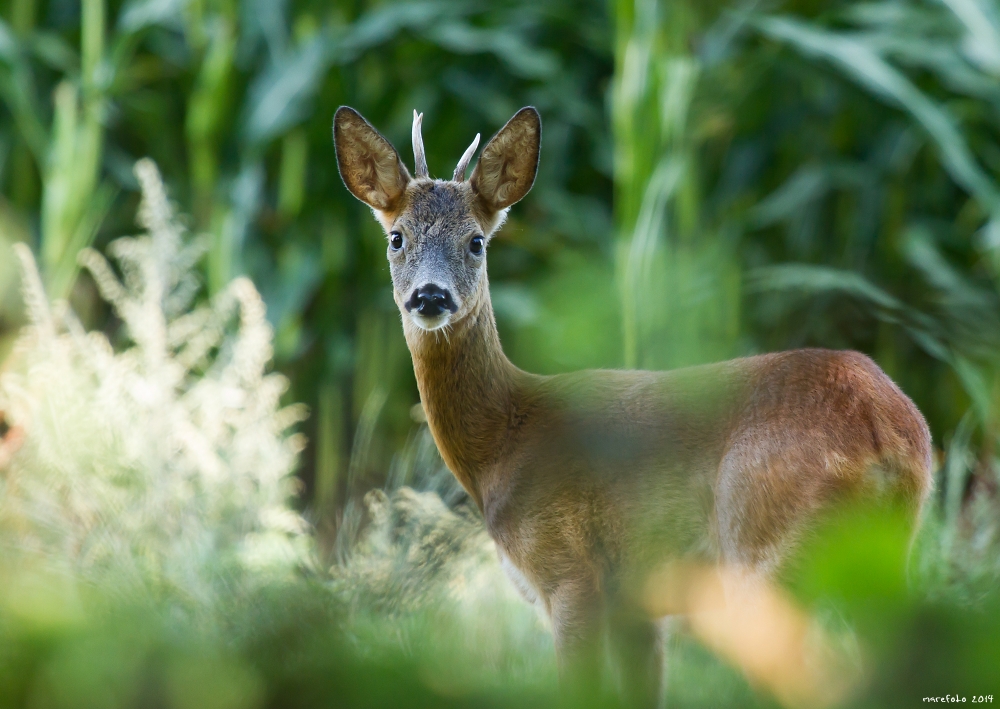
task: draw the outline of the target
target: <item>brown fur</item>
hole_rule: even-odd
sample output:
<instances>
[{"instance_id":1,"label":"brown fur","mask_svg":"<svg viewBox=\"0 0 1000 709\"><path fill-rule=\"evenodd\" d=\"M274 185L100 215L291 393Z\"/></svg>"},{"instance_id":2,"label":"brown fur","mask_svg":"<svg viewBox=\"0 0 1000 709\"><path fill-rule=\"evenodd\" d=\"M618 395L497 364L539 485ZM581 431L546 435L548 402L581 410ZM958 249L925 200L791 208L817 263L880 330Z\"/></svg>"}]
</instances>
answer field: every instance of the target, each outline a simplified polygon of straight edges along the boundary
<instances>
[{"instance_id":1,"label":"brown fur","mask_svg":"<svg viewBox=\"0 0 1000 709\"><path fill-rule=\"evenodd\" d=\"M647 617L635 597L651 570L672 558L698 559L737 565L751 577L771 575L809 522L842 497L881 498L904 503L915 521L931 487L930 433L918 409L870 359L856 352L803 349L666 372L596 370L546 377L520 371L503 355L496 329L484 263L472 262L464 251L469 234L481 230L487 237L502 220L504 207L483 213L483 204L510 205L528 192L537 162L540 122L513 119L488 145L470 183L411 181L396 213L378 215L387 230L404 230L408 249L390 256L394 286L428 424L446 464L475 501L516 585L551 616L561 667L584 678L598 677L605 638L618 658L624 685L635 704L650 705L659 692L661 644L655 619ZM453 290L460 308L445 325L431 330L402 307L411 289L425 283L427 262L437 282ZM488 181L491 194L486 198L479 192Z\"/></svg>"},{"instance_id":2,"label":"brown fur","mask_svg":"<svg viewBox=\"0 0 1000 709\"><path fill-rule=\"evenodd\" d=\"M533 108L524 108L513 116L484 149L482 156L470 179L474 191L479 195L486 209L496 211L508 208L522 197L531 187L536 175L539 157L537 148L540 144L541 126L538 114Z\"/></svg>"},{"instance_id":3,"label":"brown fur","mask_svg":"<svg viewBox=\"0 0 1000 709\"><path fill-rule=\"evenodd\" d=\"M339 170L343 179L353 194L373 208L380 211L393 211L411 178L391 144L369 124L359 113L347 107L342 107L338 110L335 137Z\"/></svg>"}]
</instances>

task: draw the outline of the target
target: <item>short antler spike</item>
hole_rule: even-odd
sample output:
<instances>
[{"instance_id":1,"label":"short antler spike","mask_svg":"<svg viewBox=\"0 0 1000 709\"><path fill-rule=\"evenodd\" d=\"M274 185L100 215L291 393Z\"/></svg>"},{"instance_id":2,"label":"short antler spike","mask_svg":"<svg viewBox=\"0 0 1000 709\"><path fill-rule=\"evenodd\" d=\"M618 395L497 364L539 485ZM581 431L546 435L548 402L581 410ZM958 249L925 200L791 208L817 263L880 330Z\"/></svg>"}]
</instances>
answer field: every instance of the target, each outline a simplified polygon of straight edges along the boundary
<instances>
[{"instance_id":1,"label":"short antler spike","mask_svg":"<svg viewBox=\"0 0 1000 709\"><path fill-rule=\"evenodd\" d=\"M454 172L453 181L464 181L466 172L469 164L479 144L481 135L478 132L474 139L462 156Z\"/></svg>"},{"instance_id":2,"label":"short antler spike","mask_svg":"<svg viewBox=\"0 0 1000 709\"><path fill-rule=\"evenodd\" d=\"M423 114L419 114L414 109L414 115L412 131L412 139L415 164L415 177L428 177L429 175L425 152L422 137L421 130Z\"/></svg>"}]
</instances>

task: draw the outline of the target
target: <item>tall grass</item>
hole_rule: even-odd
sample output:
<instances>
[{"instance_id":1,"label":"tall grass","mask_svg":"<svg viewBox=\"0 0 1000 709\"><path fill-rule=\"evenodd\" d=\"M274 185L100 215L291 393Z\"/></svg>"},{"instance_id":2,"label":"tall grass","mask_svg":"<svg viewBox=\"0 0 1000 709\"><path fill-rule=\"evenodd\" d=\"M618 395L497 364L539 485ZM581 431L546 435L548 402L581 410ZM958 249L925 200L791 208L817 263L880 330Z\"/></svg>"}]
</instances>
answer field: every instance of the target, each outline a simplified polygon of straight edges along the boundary
<instances>
[{"instance_id":1,"label":"tall grass","mask_svg":"<svg viewBox=\"0 0 1000 709\"><path fill-rule=\"evenodd\" d=\"M133 586L178 589L202 603L211 598L219 576L248 569L286 575L311 561L305 522L289 506L295 462L302 440L287 430L305 414L300 407L280 407L279 398L286 385L283 376L265 373L271 354L271 333L258 292L247 279L238 279L209 303L193 308L199 282L192 271L203 250L184 239L184 230L173 215L155 166L144 160L135 170L144 190L139 219L147 234L111 243L121 277L96 251L84 250L79 256L120 318L130 346L116 352L104 334L86 331L65 301L50 305L29 249L18 244L29 319L0 378L0 405L6 426L21 442L0 474L0 567L18 569L22 556L29 569L36 561L63 573L126 592Z\"/></svg>"}]
</instances>

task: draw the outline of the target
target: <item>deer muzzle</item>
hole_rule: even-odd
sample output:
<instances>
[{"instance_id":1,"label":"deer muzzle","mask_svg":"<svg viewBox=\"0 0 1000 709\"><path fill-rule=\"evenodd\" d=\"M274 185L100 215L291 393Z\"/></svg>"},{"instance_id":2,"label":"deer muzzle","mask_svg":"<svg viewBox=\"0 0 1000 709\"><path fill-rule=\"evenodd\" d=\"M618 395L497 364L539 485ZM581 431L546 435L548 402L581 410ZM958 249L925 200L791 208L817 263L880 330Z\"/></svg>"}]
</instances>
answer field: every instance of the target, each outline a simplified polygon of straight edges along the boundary
<instances>
[{"instance_id":1,"label":"deer muzzle","mask_svg":"<svg viewBox=\"0 0 1000 709\"><path fill-rule=\"evenodd\" d=\"M451 295L450 291L435 284L426 284L416 289L405 303L406 310L412 314L416 314L428 319L438 318L446 312L453 315L458 309Z\"/></svg>"}]
</instances>

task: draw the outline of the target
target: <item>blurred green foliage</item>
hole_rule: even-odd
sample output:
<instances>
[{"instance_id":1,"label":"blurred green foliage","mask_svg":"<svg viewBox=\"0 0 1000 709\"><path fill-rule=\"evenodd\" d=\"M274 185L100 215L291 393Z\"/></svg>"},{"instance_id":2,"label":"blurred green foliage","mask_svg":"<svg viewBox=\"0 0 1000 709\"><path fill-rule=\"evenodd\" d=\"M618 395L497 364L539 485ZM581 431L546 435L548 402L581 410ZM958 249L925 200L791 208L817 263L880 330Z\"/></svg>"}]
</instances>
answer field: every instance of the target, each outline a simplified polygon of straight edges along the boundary
<instances>
[{"instance_id":1,"label":"blurred green foliage","mask_svg":"<svg viewBox=\"0 0 1000 709\"><path fill-rule=\"evenodd\" d=\"M0 357L24 320L8 246L19 240L33 246L50 297L68 296L88 326L116 333L119 324L77 265L78 249L132 233L139 194L131 165L145 155L157 161L173 198L209 244L202 267L209 297L242 273L258 284L275 329L275 364L292 382L287 400L309 403L303 496L328 557L345 560L362 530L361 495L371 487L418 482L461 506L423 428L410 416L417 397L385 266L383 237L368 213L339 183L330 137L331 114L342 103L354 106L391 139L408 162L411 109L422 110L430 173L446 177L476 131L488 136L523 104L538 106L544 121L542 162L536 185L490 248L490 280L504 347L519 367L545 373L589 367L672 367L797 346L852 347L872 355L916 402L931 424L940 464L937 490L911 565L910 591L887 554L899 550L890 532L859 523L831 539L790 583L801 601L822 611L824 594L840 598L832 612L867 642L873 678L857 706L911 706L923 694L998 692L988 682L998 663L1000 341L1000 9L995 0L907 0L762 3L635 0L484 3L460 0L323 3L301 0L3 0L0 17ZM419 643L434 614L398 633L399 618L373 614L365 632L322 592L296 584L263 596L237 593L213 611L208 626L167 598L128 614L98 593L81 615L49 617L66 603L57 595L40 615L0 608L0 685L0 705L83 705L148 705L143 696L169 697L168 706L313 706L333 691L349 706L398 705L381 690L399 686L419 705L549 705L551 688L487 689L436 685L419 659L462 655ZM731 672L682 639L670 696L680 706L771 705ZM74 663L108 642L131 661L106 670L116 679L100 686ZM387 636L408 649L403 664L361 664L353 652Z\"/></svg>"},{"instance_id":2,"label":"blurred green foliage","mask_svg":"<svg viewBox=\"0 0 1000 709\"><path fill-rule=\"evenodd\" d=\"M352 578L352 590L339 585L358 572L349 570L333 587L319 576L259 584L220 573L220 594L208 605L176 592L152 596L81 584L41 566L13 568L0 563L5 582L0 591L0 707L111 708L162 706L172 709L259 709L265 707L616 707L614 696L596 696L568 706L556 694L552 646L539 631L510 629L531 622L531 610L456 588L447 571L407 565L402 556L384 559L397 568L390 588ZM905 542L887 519L858 514L835 520L796 569L791 585L797 595L841 644L840 651L860 673L863 682L842 706L864 709L910 707L936 695L993 696L1000 653L1000 607L997 597L972 609L955 603L955 599L928 601L907 588L899 559ZM668 706L685 708L776 707L780 704L683 635L675 635L669 646ZM414 584L413 573L420 579L422 603L403 612L395 583ZM396 540L404 553L442 540L420 534ZM487 576L502 574L496 564ZM406 524L434 522L424 517Z\"/></svg>"}]
</instances>

